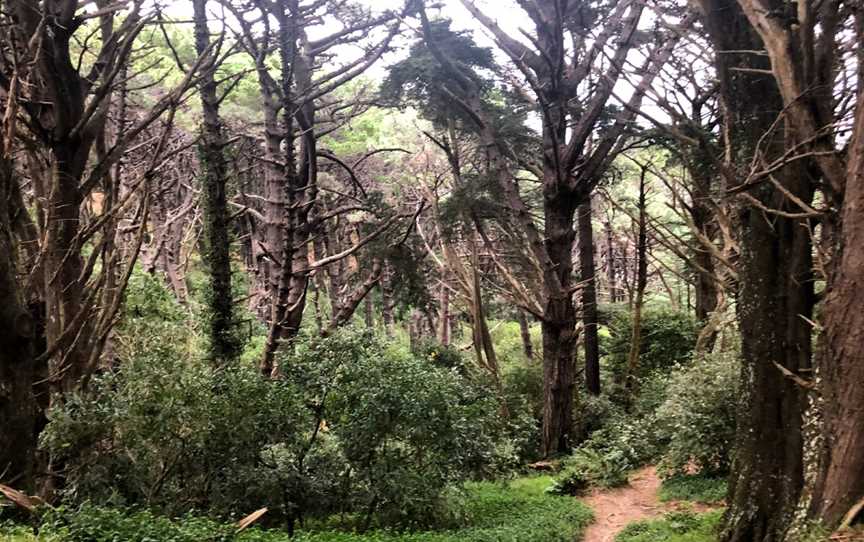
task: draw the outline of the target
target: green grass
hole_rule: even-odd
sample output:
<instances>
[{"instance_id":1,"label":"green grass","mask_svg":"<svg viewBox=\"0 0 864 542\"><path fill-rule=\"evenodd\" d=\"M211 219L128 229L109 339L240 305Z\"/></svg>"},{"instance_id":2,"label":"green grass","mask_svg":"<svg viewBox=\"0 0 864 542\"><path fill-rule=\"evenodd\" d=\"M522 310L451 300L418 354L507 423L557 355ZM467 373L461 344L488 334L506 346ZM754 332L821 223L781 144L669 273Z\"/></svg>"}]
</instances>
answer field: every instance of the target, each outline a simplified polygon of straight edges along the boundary
<instances>
[{"instance_id":1,"label":"green grass","mask_svg":"<svg viewBox=\"0 0 864 542\"><path fill-rule=\"evenodd\" d=\"M663 519L638 522L630 524L615 538L615 542L715 542L717 538L717 532L722 514L722 510L718 510L698 515L687 512L674 512L666 515Z\"/></svg>"},{"instance_id":2,"label":"green grass","mask_svg":"<svg viewBox=\"0 0 864 542\"><path fill-rule=\"evenodd\" d=\"M591 510L574 499L546 494L545 490L551 483L551 477L532 477L518 479L508 483L485 482L467 484L464 500L465 527L453 530L405 533L382 531L359 534L334 531L300 532L290 542L572 542L579 539L583 530L592 520ZM225 542L289 542L285 531L250 529L238 535L232 535L230 526L221 525L206 519L189 517L173 521L144 512L126 513L122 511L90 507L84 514L65 513L60 520L47 523L38 537L30 537L24 529L0 528L0 542L108 542L121 540L125 542L196 542L206 540Z\"/></svg>"},{"instance_id":3,"label":"green grass","mask_svg":"<svg viewBox=\"0 0 864 542\"><path fill-rule=\"evenodd\" d=\"M725 498L728 484L724 478L714 478L697 475L688 475L686 476L677 476L663 481L659 495L661 501L679 501L679 500L710 504L722 502Z\"/></svg>"}]
</instances>

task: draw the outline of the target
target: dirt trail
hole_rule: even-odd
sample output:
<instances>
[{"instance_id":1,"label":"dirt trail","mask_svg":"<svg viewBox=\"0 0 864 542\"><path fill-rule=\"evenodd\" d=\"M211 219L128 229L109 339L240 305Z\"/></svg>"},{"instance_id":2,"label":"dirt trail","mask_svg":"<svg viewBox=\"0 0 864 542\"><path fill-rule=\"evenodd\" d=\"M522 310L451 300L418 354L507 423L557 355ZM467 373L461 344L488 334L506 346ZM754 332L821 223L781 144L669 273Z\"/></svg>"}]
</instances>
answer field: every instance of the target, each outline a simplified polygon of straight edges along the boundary
<instances>
[{"instance_id":1,"label":"dirt trail","mask_svg":"<svg viewBox=\"0 0 864 542\"><path fill-rule=\"evenodd\" d=\"M653 466L644 468L631 475L629 485L614 489L596 490L581 500L593 510L596 520L586 529L583 542L612 542L617 534L629 523L662 515L662 513L675 507L674 504L660 502L657 495L662 482Z\"/></svg>"}]
</instances>

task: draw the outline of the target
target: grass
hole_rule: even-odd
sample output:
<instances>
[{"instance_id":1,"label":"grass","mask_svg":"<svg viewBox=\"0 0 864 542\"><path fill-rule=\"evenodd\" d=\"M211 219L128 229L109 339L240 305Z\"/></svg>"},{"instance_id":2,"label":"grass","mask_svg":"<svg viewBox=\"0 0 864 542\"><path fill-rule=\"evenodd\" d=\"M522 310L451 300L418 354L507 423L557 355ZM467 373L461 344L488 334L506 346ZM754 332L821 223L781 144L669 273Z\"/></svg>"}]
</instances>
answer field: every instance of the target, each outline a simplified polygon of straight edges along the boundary
<instances>
[{"instance_id":1,"label":"grass","mask_svg":"<svg viewBox=\"0 0 864 542\"><path fill-rule=\"evenodd\" d=\"M333 531L299 532L290 542L572 542L580 538L583 530L592 520L591 510L574 499L546 494L545 490L551 483L551 477L542 476L518 479L507 483L484 482L467 484L464 499L465 526L459 529L408 533L377 531L361 534ZM62 521L45 524L37 537L25 529L0 526L0 542L106 542L120 540L127 542L196 542L204 540L224 542L289 542L289 537L285 531L250 529L238 535L233 534L230 527L200 518L191 517L173 521L144 512L128 514L118 510L90 508L85 514L66 513Z\"/></svg>"},{"instance_id":2,"label":"grass","mask_svg":"<svg viewBox=\"0 0 864 542\"><path fill-rule=\"evenodd\" d=\"M727 488L726 478L715 478L698 475L683 475L673 477L663 481L659 495L660 501L689 501L708 504L720 503L725 499Z\"/></svg>"},{"instance_id":3,"label":"grass","mask_svg":"<svg viewBox=\"0 0 864 542\"><path fill-rule=\"evenodd\" d=\"M717 510L699 515L688 512L675 512L668 514L662 519L637 522L629 525L615 538L615 542L716 542L717 532L722 514L722 510Z\"/></svg>"}]
</instances>

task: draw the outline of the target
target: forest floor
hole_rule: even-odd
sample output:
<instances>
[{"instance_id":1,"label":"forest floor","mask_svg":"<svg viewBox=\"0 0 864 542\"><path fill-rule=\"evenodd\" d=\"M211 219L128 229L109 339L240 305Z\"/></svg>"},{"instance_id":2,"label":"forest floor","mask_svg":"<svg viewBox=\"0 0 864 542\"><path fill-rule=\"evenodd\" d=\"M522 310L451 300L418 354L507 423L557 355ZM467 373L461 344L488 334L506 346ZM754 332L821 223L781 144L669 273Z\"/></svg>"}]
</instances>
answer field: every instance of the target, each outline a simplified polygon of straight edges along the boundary
<instances>
[{"instance_id":1,"label":"forest floor","mask_svg":"<svg viewBox=\"0 0 864 542\"><path fill-rule=\"evenodd\" d=\"M613 542L616 536L630 523L659 517L668 512L686 508L694 512L703 512L717 508L717 506L677 501L660 502L659 493L662 483L654 466L648 466L637 471L630 476L628 485L622 487L609 489L598 489L582 499L583 503L590 507L594 512L595 520L585 531L583 542Z\"/></svg>"}]
</instances>

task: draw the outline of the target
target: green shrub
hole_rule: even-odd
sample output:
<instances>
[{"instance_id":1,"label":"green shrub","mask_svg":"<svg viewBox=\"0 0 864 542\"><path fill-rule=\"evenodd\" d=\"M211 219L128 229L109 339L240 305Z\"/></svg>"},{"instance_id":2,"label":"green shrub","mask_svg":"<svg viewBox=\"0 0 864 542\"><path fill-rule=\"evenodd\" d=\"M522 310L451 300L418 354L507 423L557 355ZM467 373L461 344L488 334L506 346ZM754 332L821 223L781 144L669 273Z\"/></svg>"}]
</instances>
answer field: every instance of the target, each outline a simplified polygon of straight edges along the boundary
<instances>
[{"instance_id":1,"label":"green shrub","mask_svg":"<svg viewBox=\"0 0 864 542\"><path fill-rule=\"evenodd\" d=\"M376 525L421 526L437 520L444 511L442 497L447 487L473 476L482 476L515 461L508 436L512 423L498 417L499 404L490 388L455 368L436 367L403 351L387 348L367 334L344 329L327 338L303 337L290 355L282 356L283 379L262 378L251 366L216 369L187 355L174 344L149 335L132 337L137 350L116 370L96 378L87 395L73 395L52 411L41 444L66 466L65 498L72 503L90 499L99 505L144 505L172 516L196 508L222 517L268 505L272 517L292 523L304 517L340 513L359 528Z\"/></svg>"},{"instance_id":2,"label":"green shrub","mask_svg":"<svg viewBox=\"0 0 864 542\"><path fill-rule=\"evenodd\" d=\"M719 525L722 515L722 511L714 511L699 515L688 512L673 512L668 514L662 519L636 522L629 525L615 538L616 542L714 542L717 538Z\"/></svg>"},{"instance_id":3,"label":"green shrub","mask_svg":"<svg viewBox=\"0 0 864 542\"><path fill-rule=\"evenodd\" d=\"M591 448L579 448L569 457L565 461L561 472L556 476L553 484L549 489L550 493L561 495L580 495L592 487L601 487L605 488L621 486L627 483L628 474L631 469L626 457L619 452L603 453Z\"/></svg>"},{"instance_id":4,"label":"green shrub","mask_svg":"<svg viewBox=\"0 0 864 542\"><path fill-rule=\"evenodd\" d=\"M697 323L689 313L672 310L664 306L649 303L645 307L642 315L639 365L635 376L641 381L647 376L657 372L666 373L676 367L690 362L697 335ZM603 309L603 317L608 323L608 335L601 336L601 349L604 354L603 361L603 374L607 377L606 388L612 397L623 397L616 389L623 386L632 335L632 313L623 306L610 306Z\"/></svg>"},{"instance_id":5,"label":"green shrub","mask_svg":"<svg viewBox=\"0 0 864 542\"><path fill-rule=\"evenodd\" d=\"M63 507L49 513L43 518L38 539L43 542L115 542L189 542L196 541L241 542L373 542L571 542L578 539L591 520L591 510L574 499L546 495L543 490L550 482L548 476L515 480L507 484L489 482L467 483L460 500L463 504L462 525L448 530L409 532L377 530L361 534L331 530L302 529L291 539L285 531L251 528L237 535L233 526L220 524L208 519L187 515L173 521L144 511L99 508L88 504L73 508ZM8 533L29 542L29 529L0 525L0 539Z\"/></svg>"},{"instance_id":6,"label":"green shrub","mask_svg":"<svg viewBox=\"0 0 864 542\"><path fill-rule=\"evenodd\" d=\"M735 352L707 355L676 371L671 375L664 403L658 409L656 415L656 426L659 434L667 441L659 466L664 477L694 471L710 475L722 475L729 471L730 456L735 437L739 361Z\"/></svg>"}]
</instances>

